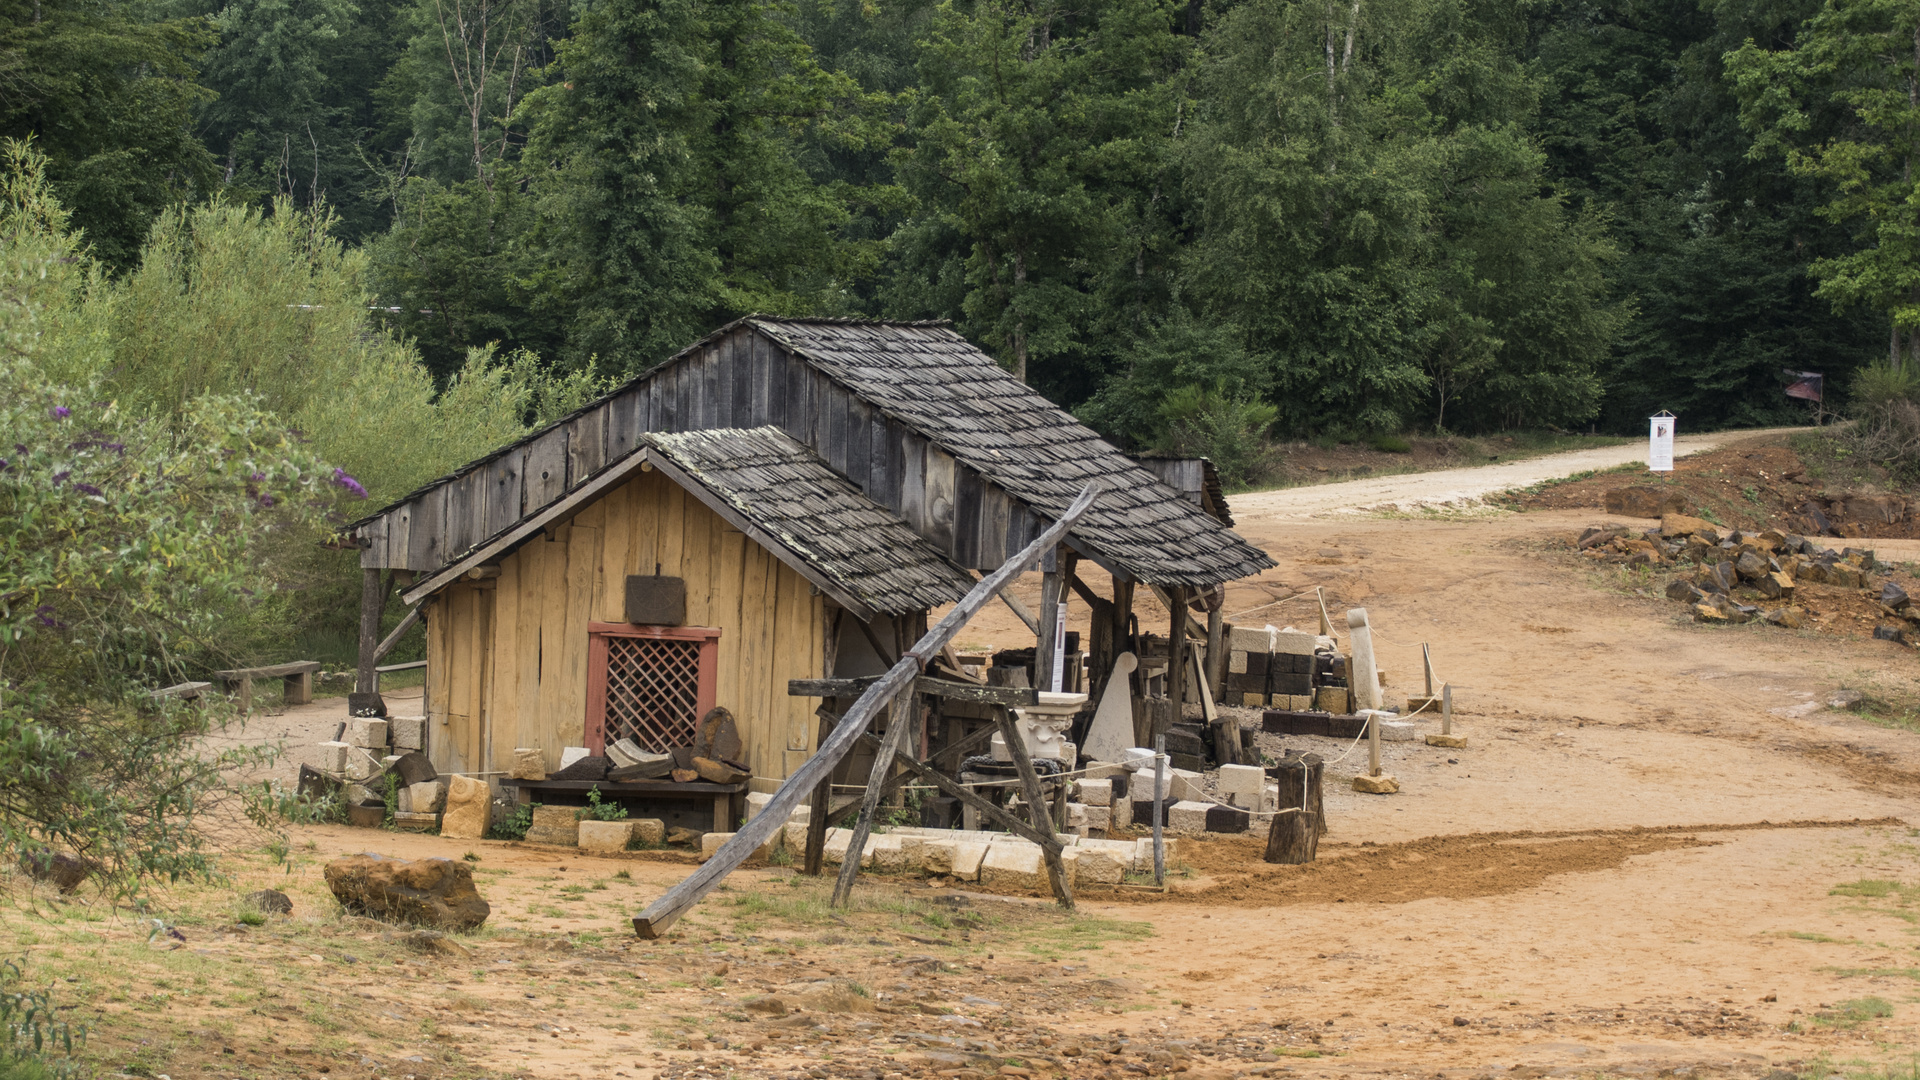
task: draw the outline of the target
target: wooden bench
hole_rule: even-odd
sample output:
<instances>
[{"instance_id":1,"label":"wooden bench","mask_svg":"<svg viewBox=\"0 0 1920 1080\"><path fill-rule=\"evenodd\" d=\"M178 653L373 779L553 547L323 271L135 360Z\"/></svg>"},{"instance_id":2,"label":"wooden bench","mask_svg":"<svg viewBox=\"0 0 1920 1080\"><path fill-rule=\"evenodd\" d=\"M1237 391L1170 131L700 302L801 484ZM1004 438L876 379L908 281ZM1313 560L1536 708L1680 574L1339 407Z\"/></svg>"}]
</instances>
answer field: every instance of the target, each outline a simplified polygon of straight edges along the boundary
<instances>
[{"instance_id":1,"label":"wooden bench","mask_svg":"<svg viewBox=\"0 0 1920 1080\"><path fill-rule=\"evenodd\" d=\"M198 681L190 681L151 691L150 696L156 700L176 698L186 700L196 699L213 686L210 682Z\"/></svg>"},{"instance_id":2,"label":"wooden bench","mask_svg":"<svg viewBox=\"0 0 1920 1080\"><path fill-rule=\"evenodd\" d=\"M214 674L229 695L238 690L240 708L243 713L250 711L252 699L252 680L258 678L279 678L283 680L283 700L287 705L307 704L313 700L313 678L321 670L321 663L312 661L299 661L259 667L216 671Z\"/></svg>"},{"instance_id":3,"label":"wooden bench","mask_svg":"<svg viewBox=\"0 0 1920 1080\"><path fill-rule=\"evenodd\" d=\"M668 780L650 780L617 782L578 780L545 780L503 779L503 785L517 788L526 797L539 792L568 792L584 799L586 792L597 788L603 798L642 802L657 801L677 802L711 799L711 832L733 832L740 819L748 783L719 784L703 781L679 783Z\"/></svg>"}]
</instances>

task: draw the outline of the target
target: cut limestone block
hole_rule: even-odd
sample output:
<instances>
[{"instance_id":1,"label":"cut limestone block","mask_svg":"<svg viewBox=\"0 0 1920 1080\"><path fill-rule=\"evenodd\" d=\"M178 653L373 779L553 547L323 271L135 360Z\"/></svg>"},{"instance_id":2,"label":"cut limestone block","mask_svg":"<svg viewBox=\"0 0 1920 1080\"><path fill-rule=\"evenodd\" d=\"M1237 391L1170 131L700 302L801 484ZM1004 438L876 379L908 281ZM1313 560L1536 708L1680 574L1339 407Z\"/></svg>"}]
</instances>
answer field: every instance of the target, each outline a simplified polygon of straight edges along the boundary
<instances>
[{"instance_id":1,"label":"cut limestone block","mask_svg":"<svg viewBox=\"0 0 1920 1080\"><path fill-rule=\"evenodd\" d=\"M908 872L914 866L908 861L903 836L890 835L870 837L868 845L869 856L862 863L876 873L897 874Z\"/></svg>"},{"instance_id":2,"label":"cut limestone block","mask_svg":"<svg viewBox=\"0 0 1920 1080\"><path fill-rule=\"evenodd\" d=\"M1221 795L1235 806L1245 809L1259 810L1267 779L1264 769L1258 766L1231 764L1219 767L1218 786Z\"/></svg>"},{"instance_id":3,"label":"cut limestone block","mask_svg":"<svg viewBox=\"0 0 1920 1080\"><path fill-rule=\"evenodd\" d=\"M1086 779L1097 780L1110 780L1115 777L1131 775L1131 769L1120 763L1095 761L1088 763L1082 771Z\"/></svg>"},{"instance_id":4,"label":"cut limestone block","mask_svg":"<svg viewBox=\"0 0 1920 1080\"><path fill-rule=\"evenodd\" d=\"M444 808L446 789L445 781L437 779L432 781L409 785L404 789L408 796L411 813L437 813Z\"/></svg>"},{"instance_id":5,"label":"cut limestone block","mask_svg":"<svg viewBox=\"0 0 1920 1080\"><path fill-rule=\"evenodd\" d=\"M399 831L424 832L431 831L439 825L439 814L427 812L418 813L396 811L393 816L393 827Z\"/></svg>"},{"instance_id":6,"label":"cut limestone block","mask_svg":"<svg viewBox=\"0 0 1920 1080\"><path fill-rule=\"evenodd\" d=\"M806 842L807 826L805 822L790 822L778 832L781 845L793 855L797 857L804 856Z\"/></svg>"},{"instance_id":7,"label":"cut limestone block","mask_svg":"<svg viewBox=\"0 0 1920 1080\"><path fill-rule=\"evenodd\" d=\"M322 772L337 775L345 772L349 746L346 742L328 741L315 744L309 752L309 759L314 768Z\"/></svg>"},{"instance_id":8,"label":"cut limestone block","mask_svg":"<svg viewBox=\"0 0 1920 1080\"><path fill-rule=\"evenodd\" d=\"M701 861L705 861L713 856L723 845L734 837L735 833L704 833L701 838ZM780 834L776 834L755 851L753 857L762 858L769 858L776 849Z\"/></svg>"},{"instance_id":9,"label":"cut limestone block","mask_svg":"<svg viewBox=\"0 0 1920 1080\"><path fill-rule=\"evenodd\" d=\"M851 829L831 828L827 830L824 845L824 862L828 865L839 865L844 862L852 837Z\"/></svg>"},{"instance_id":10,"label":"cut limestone block","mask_svg":"<svg viewBox=\"0 0 1920 1080\"><path fill-rule=\"evenodd\" d=\"M545 780L548 776L543 752L538 748L521 747L513 749L513 763L509 771L509 778L523 780Z\"/></svg>"},{"instance_id":11,"label":"cut limestone block","mask_svg":"<svg viewBox=\"0 0 1920 1080\"><path fill-rule=\"evenodd\" d=\"M625 851L633 834L634 821L629 820L606 821L588 819L578 823L578 845L582 850L600 852Z\"/></svg>"},{"instance_id":12,"label":"cut limestone block","mask_svg":"<svg viewBox=\"0 0 1920 1080\"><path fill-rule=\"evenodd\" d=\"M578 808L567 806L535 806L532 812L532 822L525 836L526 842L573 847L578 845L579 833Z\"/></svg>"},{"instance_id":13,"label":"cut limestone block","mask_svg":"<svg viewBox=\"0 0 1920 1080\"><path fill-rule=\"evenodd\" d=\"M411 716L390 716L386 720L388 727L388 736L392 747L404 750L420 750L425 748L424 738L426 727L424 718Z\"/></svg>"},{"instance_id":14,"label":"cut limestone block","mask_svg":"<svg viewBox=\"0 0 1920 1080\"><path fill-rule=\"evenodd\" d=\"M634 838L643 844L664 844L667 830L662 819L632 819L631 823Z\"/></svg>"},{"instance_id":15,"label":"cut limestone block","mask_svg":"<svg viewBox=\"0 0 1920 1080\"><path fill-rule=\"evenodd\" d=\"M979 869L979 880L983 884L1028 890L1038 890L1046 885L1042 854L1039 846L1024 840L1007 839L994 841L989 847Z\"/></svg>"},{"instance_id":16,"label":"cut limestone block","mask_svg":"<svg viewBox=\"0 0 1920 1080\"><path fill-rule=\"evenodd\" d=\"M1467 737L1463 735L1446 735L1435 733L1430 733L1424 737L1427 745L1446 748L1464 748L1467 744Z\"/></svg>"},{"instance_id":17,"label":"cut limestone block","mask_svg":"<svg viewBox=\"0 0 1920 1080\"><path fill-rule=\"evenodd\" d=\"M388 744L387 720L381 718L361 717L351 717L347 723L347 742L355 746L371 749L384 749Z\"/></svg>"},{"instance_id":18,"label":"cut limestone block","mask_svg":"<svg viewBox=\"0 0 1920 1080\"><path fill-rule=\"evenodd\" d=\"M1270 782L1263 785L1262 800L1257 812L1270 813L1275 812L1278 808L1279 787L1277 783Z\"/></svg>"},{"instance_id":19,"label":"cut limestone block","mask_svg":"<svg viewBox=\"0 0 1920 1080\"><path fill-rule=\"evenodd\" d=\"M447 784L441 826L441 836L446 838L477 839L484 837L491 823L491 786L484 782L470 777L453 775L443 778Z\"/></svg>"},{"instance_id":20,"label":"cut limestone block","mask_svg":"<svg viewBox=\"0 0 1920 1080\"><path fill-rule=\"evenodd\" d=\"M593 755L587 748L579 746L571 746L562 748L559 770L564 770L576 763Z\"/></svg>"},{"instance_id":21,"label":"cut limestone block","mask_svg":"<svg viewBox=\"0 0 1920 1080\"><path fill-rule=\"evenodd\" d=\"M638 763L646 752L629 738L623 738L606 746L606 755L614 766L631 766Z\"/></svg>"},{"instance_id":22,"label":"cut limestone block","mask_svg":"<svg viewBox=\"0 0 1920 1080\"><path fill-rule=\"evenodd\" d=\"M1081 803L1067 803L1066 808L1066 828L1070 830L1086 828L1087 824L1087 807Z\"/></svg>"},{"instance_id":23,"label":"cut limestone block","mask_svg":"<svg viewBox=\"0 0 1920 1080\"><path fill-rule=\"evenodd\" d=\"M1383 719L1380 723L1380 736L1383 741L1403 742L1416 740L1418 736L1416 725L1410 721Z\"/></svg>"},{"instance_id":24,"label":"cut limestone block","mask_svg":"<svg viewBox=\"0 0 1920 1080\"><path fill-rule=\"evenodd\" d=\"M975 881L979 879L983 864L991 846L991 842L959 840L955 842L951 873L954 877L968 881Z\"/></svg>"},{"instance_id":25,"label":"cut limestone block","mask_svg":"<svg viewBox=\"0 0 1920 1080\"><path fill-rule=\"evenodd\" d=\"M351 745L347 750L345 774L349 780L364 781L373 777L383 770L380 761L366 749Z\"/></svg>"},{"instance_id":26,"label":"cut limestone block","mask_svg":"<svg viewBox=\"0 0 1920 1080\"><path fill-rule=\"evenodd\" d=\"M1249 830L1251 812L1242 808L1212 805L1207 812L1206 821L1206 831L1214 833L1243 833Z\"/></svg>"},{"instance_id":27,"label":"cut limestone block","mask_svg":"<svg viewBox=\"0 0 1920 1080\"><path fill-rule=\"evenodd\" d=\"M745 821L751 821L758 817L773 797L772 794L755 792L747 794L746 803ZM803 804L789 815L786 823L805 823L809 818L809 807Z\"/></svg>"},{"instance_id":28,"label":"cut limestone block","mask_svg":"<svg viewBox=\"0 0 1920 1080\"><path fill-rule=\"evenodd\" d=\"M1373 776L1363 774L1353 777L1352 788L1355 792L1378 794L1394 794L1399 790L1396 778L1388 774Z\"/></svg>"},{"instance_id":29,"label":"cut limestone block","mask_svg":"<svg viewBox=\"0 0 1920 1080\"><path fill-rule=\"evenodd\" d=\"M1112 808L1105 806L1087 806L1085 810L1085 824L1089 829L1104 831L1111 829Z\"/></svg>"},{"instance_id":30,"label":"cut limestone block","mask_svg":"<svg viewBox=\"0 0 1920 1080\"><path fill-rule=\"evenodd\" d=\"M1109 809L1110 814L1108 827L1111 831L1130 827L1134 824L1133 811L1133 803L1130 798L1120 797L1115 799Z\"/></svg>"},{"instance_id":31,"label":"cut limestone block","mask_svg":"<svg viewBox=\"0 0 1920 1080\"><path fill-rule=\"evenodd\" d=\"M1172 769L1167 796L1179 801L1195 801L1205 799L1206 795L1203 776L1200 772L1183 769Z\"/></svg>"},{"instance_id":32,"label":"cut limestone block","mask_svg":"<svg viewBox=\"0 0 1920 1080\"><path fill-rule=\"evenodd\" d=\"M1111 805L1113 785L1111 779L1095 779L1083 778L1078 783L1080 803L1090 807L1106 807Z\"/></svg>"},{"instance_id":33,"label":"cut limestone block","mask_svg":"<svg viewBox=\"0 0 1920 1080\"><path fill-rule=\"evenodd\" d=\"M1069 857L1069 865L1073 867L1073 878L1076 884L1122 884L1131 861L1130 857L1124 857L1110 850L1076 846L1063 853Z\"/></svg>"},{"instance_id":34,"label":"cut limestone block","mask_svg":"<svg viewBox=\"0 0 1920 1080\"><path fill-rule=\"evenodd\" d=\"M1167 813L1166 827L1176 832L1198 834L1206 831L1207 813L1213 804L1194 800L1182 800L1174 803Z\"/></svg>"},{"instance_id":35,"label":"cut limestone block","mask_svg":"<svg viewBox=\"0 0 1920 1080\"><path fill-rule=\"evenodd\" d=\"M1151 873L1153 869L1153 846L1151 837L1142 837L1135 842L1134 871L1141 873ZM1173 865L1174 857L1178 842L1171 838L1164 838L1163 843L1165 861L1169 866Z\"/></svg>"}]
</instances>

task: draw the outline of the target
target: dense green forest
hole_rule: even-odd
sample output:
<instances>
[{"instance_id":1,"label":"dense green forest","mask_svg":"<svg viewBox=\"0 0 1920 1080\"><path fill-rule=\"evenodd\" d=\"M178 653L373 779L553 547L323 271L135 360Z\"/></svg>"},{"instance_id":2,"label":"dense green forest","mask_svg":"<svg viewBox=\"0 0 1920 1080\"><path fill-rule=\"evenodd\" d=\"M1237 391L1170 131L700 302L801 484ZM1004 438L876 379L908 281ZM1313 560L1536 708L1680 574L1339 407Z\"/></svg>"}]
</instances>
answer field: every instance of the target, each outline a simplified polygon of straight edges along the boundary
<instances>
[{"instance_id":1,"label":"dense green forest","mask_svg":"<svg viewBox=\"0 0 1920 1080\"><path fill-rule=\"evenodd\" d=\"M1691 429L1800 420L1806 409L1782 394L1786 369L1824 371L1839 398L1854 369L1920 355L1920 231L1913 176L1917 0L692 0L16 0L5 5L0 129L45 155L47 182L107 283L173 273L192 248L193 214L293 216L352 255L394 349L413 349L439 388L488 366L595 384L641 370L725 320L747 312L949 319L1024 379L1110 436L1132 445L1192 443L1236 469L1260 436L1350 436L1402 430L1469 432L1526 426L1633 431L1653 409L1673 409Z\"/></svg>"}]
</instances>

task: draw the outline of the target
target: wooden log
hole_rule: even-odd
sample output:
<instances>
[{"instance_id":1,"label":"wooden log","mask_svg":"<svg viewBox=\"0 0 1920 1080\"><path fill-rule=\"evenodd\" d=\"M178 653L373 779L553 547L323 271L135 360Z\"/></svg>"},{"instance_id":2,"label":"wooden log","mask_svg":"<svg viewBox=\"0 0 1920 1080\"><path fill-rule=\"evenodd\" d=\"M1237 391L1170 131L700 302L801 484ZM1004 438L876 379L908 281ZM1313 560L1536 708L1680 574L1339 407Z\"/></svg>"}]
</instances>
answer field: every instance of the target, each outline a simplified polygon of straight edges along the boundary
<instances>
[{"instance_id":1,"label":"wooden log","mask_svg":"<svg viewBox=\"0 0 1920 1080\"><path fill-rule=\"evenodd\" d=\"M1270 825L1264 861L1270 864L1296 865L1314 862L1317 854L1317 815L1299 810L1275 813Z\"/></svg>"},{"instance_id":2,"label":"wooden log","mask_svg":"<svg viewBox=\"0 0 1920 1080\"><path fill-rule=\"evenodd\" d=\"M1039 631L1039 621L1036 615L1008 589L1003 589L998 595L1011 612L1032 632L1037 635Z\"/></svg>"},{"instance_id":3,"label":"wooden log","mask_svg":"<svg viewBox=\"0 0 1920 1080\"><path fill-rule=\"evenodd\" d=\"M948 641L1025 567L1057 543L1095 500L1099 488L1089 483L1064 513L1026 548L981 581L870 688L858 698L832 733L774 794L763 811L734 834L698 870L660 896L632 922L641 938L658 939L689 909L772 837L806 795L829 776L881 707L908 688ZM1056 849L1050 869L1060 860Z\"/></svg>"},{"instance_id":4,"label":"wooden log","mask_svg":"<svg viewBox=\"0 0 1920 1080\"><path fill-rule=\"evenodd\" d=\"M1052 683L1058 660L1057 620L1063 601L1059 553L1055 548L1043 560L1041 601L1037 619L1035 661L1033 681L1037 689L1060 690Z\"/></svg>"},{"instance_id":5,"label":"wooden log","mask_svg":"<svg viewBox=\"0 0 1920 1080\"><path fill-rule=\"evenodd\" d=\"M1323 786L1324 760L1317 754L1289 751L1277 765L1268 770L1275 779L1278 787L1277 811L1293 809L1312 815L1315 819L1316 836L1327 833L1326 815L1324 811Z\"/></svg>"},{"instance_id":6,"label":"wooden log","mask_svg":"<svg viewBox=\"0 0 1920 1080\"><path fill-rule=\"evenodd\" d=\"M997 711L996 722L1021 780L1024 798L1028 805L1029 815L1035 830L1048 838L1042 849L1052 889L1059 906L1072 910L1074 905L1070 884L1066 878L1064 862L1038 778L1024 743L1009 712L1002 709Z\"/></svg>"},{"instance_id":7,"label":"wooden log","mask_svg":"<svg viewBox=\"0 0 1920 1080\"><path fill-rule=\"evenodd\" d=\"M1217 603L1210 607L1207 614L1206 685L1210 688L1212 701L1227 701L1223 681L1227 668L1224 641L1224 604Z\"/></svg>"},{"instance_id":8,"label":"wooden log","mask_svg":"<svg viewBox=\"0 0 1920 1080\"><path fill-rule=\"evenodd\" d=\"M873 819L882 795L882 789L893 769L895 757L906 747L906 732L911 727L910 715L913 704L913 695L910 690L897 695L890 704L887 736L875 757L861 806L830 902L831 907L844 908L850 900L851 891L857 877L866 842L871 833Z\"/></svg>"},{"instance_id":9,"label":"wooden log","mask_svg":"<svg viewBox=\"0 0 1920 1080\"><path fill-rule=\"evenodd\" d=\"M803 861L803 874L818 877L823 871L825 838L832 805L831 769L819 779L810 796L808 830ZM816 747L826 745L839 718L822 705L817 711L819 726Z\"/></svg>"},{"instance_id":10,"label":"wooden log","mask_svg":"<svg viewBox=\"0 0 1920 1080\"><path fill-rule=\"evenodd\" d=\"M360 694L376 694L376 677L374 668L378 661L379 627L384 607L384 593L380 569L368 567L363 572L357 666L355 689ZM250 691L246 696L250 702Z\"/></svg>"},{"instance_id":11,"label":"wooden log","mask_svg":"<svg viewBox=\"0 0 1920 1080\"><path fill-rule=\"evenodd\" d=\"M1184 702L1189 654L1187 643L1187 623L1190 617L1187 611L1188 589L1183 586L1174 586L1168 593L1166 601L1172 608L1169 633L1169 653L1167 673L1167 696L1172 704L1172 720L1177 723L1184 715ZM1162 730L1155 730L1155 735L1162 734Z\"/></svg>"}]
</instances>

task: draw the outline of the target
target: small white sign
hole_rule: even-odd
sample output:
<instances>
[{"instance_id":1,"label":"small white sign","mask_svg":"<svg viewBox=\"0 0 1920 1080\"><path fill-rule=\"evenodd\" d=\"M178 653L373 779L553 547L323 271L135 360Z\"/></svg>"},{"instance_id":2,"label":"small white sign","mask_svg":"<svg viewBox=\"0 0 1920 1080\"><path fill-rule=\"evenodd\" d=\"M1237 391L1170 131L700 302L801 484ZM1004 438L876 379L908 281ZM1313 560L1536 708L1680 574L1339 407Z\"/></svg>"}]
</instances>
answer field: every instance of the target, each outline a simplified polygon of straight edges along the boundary
<instances>
[{"instance_id":1,"label":"small white sign","mask_svg":"<svg viewBox=\"0 0 1920 1080\"><path fill-rule=\"evenodd\" d=\"M1064 591L1057 605L1057 618L1054 630L1053 663L1050 682L1052 692L1062 692L1065 666L1064 652L1068 603Z\"/></svg>"},{"instance_id":2,"label":"small white sign","mask_svg":"<svg viewBox=\"0 0 1920 1080\"><path fill-rule=\"evenodd\" d=\"M1676 420L1671 414L1651 417L1648 454L1648 471L1661 472L1673 472L1673 450Z\"/></svg>"}]
</instances>

